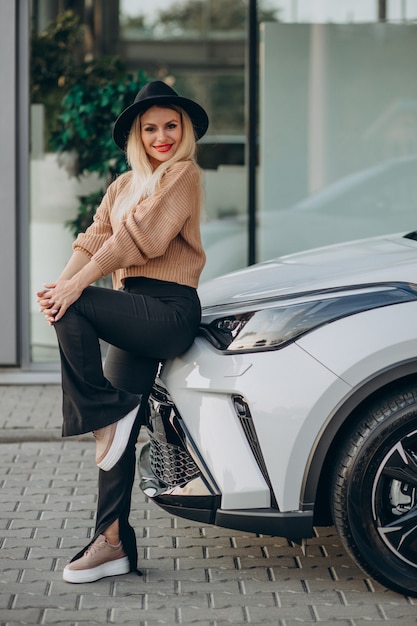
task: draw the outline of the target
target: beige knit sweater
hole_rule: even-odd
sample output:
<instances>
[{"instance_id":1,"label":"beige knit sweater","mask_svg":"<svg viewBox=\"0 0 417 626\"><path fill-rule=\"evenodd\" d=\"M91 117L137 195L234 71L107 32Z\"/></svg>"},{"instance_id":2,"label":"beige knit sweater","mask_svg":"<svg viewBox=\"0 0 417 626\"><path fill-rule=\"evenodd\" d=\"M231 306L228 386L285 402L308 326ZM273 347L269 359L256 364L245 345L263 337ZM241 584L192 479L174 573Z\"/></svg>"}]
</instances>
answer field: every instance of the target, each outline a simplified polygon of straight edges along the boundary
<instances>
[{"instance_id":1,"label":"beige knit sweater","mask_svg":"<svg viewBox=\"0 0 417 626\"><path fill-rule=\"evenodd\" d=\"M205 254L202 247L200 233L200 175L197 165L190 161L182 161L171 166L162 177L160 185L153 195L139 202L135 208L121 221L117 217L114 207L116 196L128 182L131 172L121 175L109 187L95 215L93 224L84 233L79 235L73 245L73 249L82 251L94 259L101 269L103 276L113 273L113 285L116 289L120 287L126 277L145 277L180 283L197 288L200 275L205 263Z\"/></svg>"}]
</instances>

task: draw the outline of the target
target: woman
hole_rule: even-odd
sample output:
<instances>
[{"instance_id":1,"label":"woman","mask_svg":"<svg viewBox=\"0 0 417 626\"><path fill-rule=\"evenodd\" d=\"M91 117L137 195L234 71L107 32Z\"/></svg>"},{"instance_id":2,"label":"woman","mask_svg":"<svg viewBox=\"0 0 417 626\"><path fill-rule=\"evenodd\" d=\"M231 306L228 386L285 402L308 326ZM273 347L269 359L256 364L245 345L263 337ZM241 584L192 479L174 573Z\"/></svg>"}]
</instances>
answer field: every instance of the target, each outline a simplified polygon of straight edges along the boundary
<instances>
[{"instance_id":1,"label":"woman","mask_svg":"<svg viewBox=\"0 0 417 626\"><path fill-rule=\"evenodd\" d=\"M135 446L145 410L145 406L160 360L175 357L190 348L198 329L201 311L196 289L206 259L201 243L199 222L202 192L199 169L195 162L196 141L204 135L208 126L207 114L199 104L180 96L164 82L156 81L147 84L137 95L133 104L123 111L115 122L113 137L119 148L125 149L131 171L120 176L109 187L90 227L74 241L73 254L57 281L46 285L37 295L40 309L57 333L61 359L63 400L63 437L92 431L96 440L96 462L99 468L99 488L95 534L91 543L78 553L64 569L64 580L74 583L91 582L103 577L137 571L137 551L135 533L128 521L135 468ZM112 273L114 290L91 286L97 279ZM99 338L110 343L103 372Z\"/></svg>"}]
</instances>

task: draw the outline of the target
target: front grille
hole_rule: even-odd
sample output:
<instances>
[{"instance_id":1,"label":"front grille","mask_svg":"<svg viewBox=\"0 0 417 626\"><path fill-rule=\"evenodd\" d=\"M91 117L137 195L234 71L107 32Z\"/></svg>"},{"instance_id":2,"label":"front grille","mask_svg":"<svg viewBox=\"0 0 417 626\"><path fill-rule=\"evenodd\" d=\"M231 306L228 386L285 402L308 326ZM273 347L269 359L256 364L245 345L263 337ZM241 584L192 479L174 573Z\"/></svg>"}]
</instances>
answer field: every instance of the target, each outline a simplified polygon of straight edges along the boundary
<instances>
[{"instance_id":1,"label":"front grille","mask_svg":"<svg viewBox=\"0 0 417 626\"><path fill-rule=\"evenodd\" d=\"M157 478L168 487L183 486L201 473L189 454L178 446L155 438L150 432L150 462L152 470Z\"/></svg>"}]
</instances>

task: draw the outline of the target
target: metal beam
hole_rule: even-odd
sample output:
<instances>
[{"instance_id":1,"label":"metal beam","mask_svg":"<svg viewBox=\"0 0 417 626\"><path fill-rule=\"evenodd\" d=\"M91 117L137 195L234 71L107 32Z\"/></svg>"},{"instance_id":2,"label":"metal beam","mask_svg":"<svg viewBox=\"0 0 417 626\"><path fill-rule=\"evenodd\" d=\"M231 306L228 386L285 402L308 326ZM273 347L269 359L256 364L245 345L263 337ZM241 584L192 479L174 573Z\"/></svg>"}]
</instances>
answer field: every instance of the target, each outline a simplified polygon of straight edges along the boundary
<instances>
[{"instance_id":1,"label":"metal beam","mask_svg":"<svg viewBox=\"0 0 417 626\"><path fill-rule=\"evenodd\" d=\"M249 0L248 4L247 25L246 64L246 95L245 99L246 109L246 150L247 186L248 228L248 265L253 265L256 261L256 174L257 152L257 112L258 90L258 33L257 0Z\"/></svg>"},{"instance_id":2,"label":"metal beam","mask_svg":"<svg viewBox=\"0 0 417 626\"><path fill-rule=\"evenodd\" d=\"M29 113L30 109L29 80L30 32L29 33L30 15L29 3L25 0L18 0L16 57L17 69L16 89L17 97L16 115L17 119L16 146L16 169L18 173L18 181L16 193L16 206L18 237L18 316L18 358L20 367L26 369L30 366L31 359L30 342L30 302L34 294L29 293L30 275L30 171L29 155L30 151L29 140Z\"/></svg>"},{"instance_id":3,"label":"metal beam","mask_svg":"<svg viewBox=\"0 0 417 626\"><path fill-rule=\"evenodd\" d=\"M245 40L227 40L215 41L208 39L190 40L182 39L171 41L164 41L162 46L160 41L154 40L129 41L121 40L119 44L119 53L127 62L130 69L142 69L152 74L161 67L172 68L176 70L187 70L198 69L199 73L202 67L207 71L214 71L221 70L225 73L237 71L241 73L244 69L245 47Z\"/></svg>"},{"instance_id":4,"label":"metal beam","mask_svg":"<svg viewBox=\"0 0 417 626\"><path fill-rule=\"evenodd\" d=\"M387 1L385 0L377 0L378 2L378 21L385 22L387 18Z\"/></svg>"}]
</instances>

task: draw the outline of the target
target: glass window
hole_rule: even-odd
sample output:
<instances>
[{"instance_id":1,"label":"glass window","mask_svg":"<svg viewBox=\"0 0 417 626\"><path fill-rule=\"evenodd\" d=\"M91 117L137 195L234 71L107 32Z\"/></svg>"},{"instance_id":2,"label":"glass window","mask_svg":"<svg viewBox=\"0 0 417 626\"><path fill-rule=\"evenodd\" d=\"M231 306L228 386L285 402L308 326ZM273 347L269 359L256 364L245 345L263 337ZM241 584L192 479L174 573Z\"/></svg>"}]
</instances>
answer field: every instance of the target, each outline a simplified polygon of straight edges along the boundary
<instances>
[{"instance_id":1,"label":"glass window","mask_svg":"<svg viewBox=\"0 0 417 626\"><path fill-rule=\"evenodd\" d=\"M224 272L224 265L218 265L213 247L217 245L218 236L217 231L222 231L231 220L239 219L247 213L244 120L244 80L243 73L204 73L193 71L185 73L177 72L172 86L181 94L203 103L209 115L210 123L208 134L198 143L198 161L202 170L204 189L204 212L202 226L202 235L204 247L212 250L202 275L202 281Z\"/></svg>"},{"instance_id":2,"label":"glass window","mask_svg":"<svg viewBox=\"0 0 417 626\"><path fill-rule=\"evenodd\" d=\"M336 2L333 0L271 0L270 5L277 8L279 15L279 20L285 23L295 22L300 23L330 22L334 23L369 22L377 21L377 0L339 0Z\"/></svg>"},{"instance_id":3,"label":"glass window","mask_svg":"<svg viewBox=\"0 0 417 626\"><path fill-rule=\"evenodd\" d=\"M133 67L138 58L149 77L166 80L181 94L195 99L203 104L207 110L210 120L209 132L199 143L198 160L203 172L205 196L205 209L202 231L203 244L210 252L202 277L205 280L221 273L227 268L217 262L216 246L221 233L235 220L244 219L247 209L247 193L245 155L245 59L248 4L246 0L180 0L138 3L132 0L120 0L121 37L124 54L128 56ZM278 19L278 10L266 0L258 3L259 18L270 20Z\"/></svg>"},{"instance_id":4,"label":"glass window","mask_svg":"<svg viewBox=\"0 0 417 626\"><path fill-rule=\"evenodd\" d=\"M415 229L415 217L417 210L417 72L414 60L417 55L417 27L413 25L365 24L266 25L264 32L263 78L261 92L261 146L259 254L262 259L346 240ZM286 63L285 58L291 58L291 64Z\"/></svg>"},{"instance_id":5,"label":"glass window","mask_svg":"<svg viewBox=\"0 0 417 626\"><path fill-rule=\"evenodd\" d=\"M95 186L96 181L80 182L68 173L73 155L66 155L60 160L51 143L52 136L57 126L57 120L60 110L60 102L66 91L66 81L69 75L68 69L81 46L81 34L75 17L65 13L58 17L50 2L39 0L36 4L36 10L32 15L31 65L30 146L30 329L31 335L30 342L31 360L35 362L58 361L57 341L54 330L46 324L44 317L39 313L35 295L44 283L55 280L70 256L73 237L65 222L75 217L79 202L78 197Z\"/></svg>"},{"instance_id":6,"label":"glass window","mask_svg":"<svg viewBox=\"0 0 417 626\"><path fill-rule=\"evenodd\" d=\"M409 22L417 20L417 0L388 0L387 5L387 19L390 21L409 21Z\"/></svg>"},{"instance_id":7,"label":"glass window","mask_svg":"<svg viewBox=\"0 0 417 626\"><path fill-rule=\"evenodd\" d=\"M190 0L185 0L181 2L177 0L146 0L139 3L135 0L120 0L120 22L122 38L130 40L149 38L162 39L189 38L244 38L246 27L246 1L242 0L204 0L200 1Z\"/></svg>"},{"instance_id":8,"label":"glass window","mask_svg":"<svg viewBox=\"0 0 417 626\"><path fill-rule=\"evenodd\" d=\"M338 2L314 0L278 0L270 4L277 8L279 24L266 23L262 28L261 45L260 110L257 241L257 259L262 260L314 247L356 238L415 229L415 215L417 211L417 72L414 60L417 54L416 20L417 1L376 3L372 0ZM245 215L208 225L213 234L207 251L209 260L224 272L245 266L248 222Z\"/></svg>"}]
</instances>

